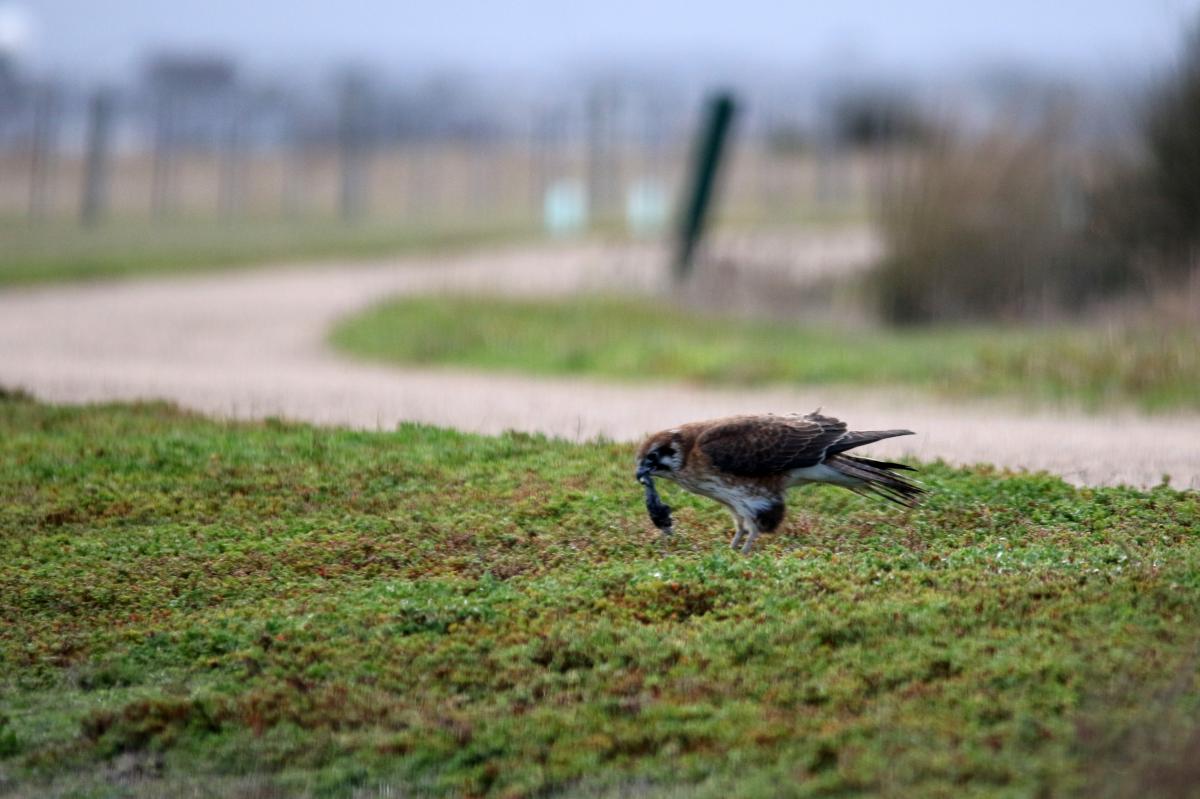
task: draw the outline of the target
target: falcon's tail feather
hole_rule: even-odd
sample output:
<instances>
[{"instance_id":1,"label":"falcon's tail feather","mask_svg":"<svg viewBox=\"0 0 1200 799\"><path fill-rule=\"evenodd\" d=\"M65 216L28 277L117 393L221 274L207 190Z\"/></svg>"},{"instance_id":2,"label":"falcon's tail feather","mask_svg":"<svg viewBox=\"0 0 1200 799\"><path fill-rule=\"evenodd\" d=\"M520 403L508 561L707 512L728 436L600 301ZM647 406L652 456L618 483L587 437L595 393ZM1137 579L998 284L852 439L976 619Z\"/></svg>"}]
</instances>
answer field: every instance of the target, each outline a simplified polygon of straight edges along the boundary
<instances>
[{"instance_id":1,"label":"falcon's tail feather","mask_svg":"<svg viewBox=\"0 0 1200 799\"><path fill-rule=\"evenodd\" d=\"M827 454L835 454L888 438L907 435L914 435L913 431L905 429L892 429L890 430L868 431L856 431L848 432L830 446Z\"/></svg>"},{"instance_id":2,"label":"falcon's tail feather","mask_svg":"<svg viewBox=\"0 0 1200 799\"><path fill-rule=\"evenodd\" d=\"M927 490L904 476L894 473L891 469L901 469L914 470L913 467L845 455L835 455L826 459L825 464L835 469L842 474L858 482L848 488L862 494L873 493L895 503L911 508L917 505L921 497Z\"/></svg>"},{"instance_id":3,"label":"falcon's tail feather","mask_svg":"<svg viewBox=\"0 0 1200 799\"><path fill-rule=\"evenodd\" d=\"M916 467L905 464L881 461L860 456L845 456L853 459L858 462L881 469L886 469L891 470L895 469L909 471L917 471Z\"/></svg>"}]
</instances>

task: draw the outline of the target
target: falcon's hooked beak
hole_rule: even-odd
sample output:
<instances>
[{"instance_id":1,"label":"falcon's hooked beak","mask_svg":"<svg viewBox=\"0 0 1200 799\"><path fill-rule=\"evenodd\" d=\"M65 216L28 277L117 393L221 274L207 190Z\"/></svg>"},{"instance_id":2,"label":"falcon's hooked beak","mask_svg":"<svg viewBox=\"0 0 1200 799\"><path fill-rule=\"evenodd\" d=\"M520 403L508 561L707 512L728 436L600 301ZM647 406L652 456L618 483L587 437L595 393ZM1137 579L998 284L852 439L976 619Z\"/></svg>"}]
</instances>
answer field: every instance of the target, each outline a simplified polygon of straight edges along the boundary
<instances>
[{"instance_id":1,"label":"falcon's hooked beak","mask_svg":"<svg viewBox=\"0 0 1200 799\"><path fill-rule=\"evenodd\" d=\"M643 480L647 477L653 474L656 464L649 462L648 459L644 459L640 462L636 472L636 477L639 482Z\"/></svg>"}]
</instances>

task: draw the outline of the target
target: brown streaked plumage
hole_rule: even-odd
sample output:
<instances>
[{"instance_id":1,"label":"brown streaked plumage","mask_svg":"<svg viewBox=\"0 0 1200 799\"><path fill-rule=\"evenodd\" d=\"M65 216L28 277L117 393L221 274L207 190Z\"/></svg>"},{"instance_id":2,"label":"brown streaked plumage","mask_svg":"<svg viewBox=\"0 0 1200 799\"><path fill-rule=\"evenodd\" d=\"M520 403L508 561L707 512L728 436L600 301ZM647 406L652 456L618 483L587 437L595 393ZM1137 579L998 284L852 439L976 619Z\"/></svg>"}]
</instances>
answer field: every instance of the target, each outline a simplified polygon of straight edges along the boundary
<instances>
[{"instance_id":1,"label":"brown streaked plumage","mask_svg":"<svg viewBox=\"0 0 1200 799\"><path fill-rule=\"evenodd\" d=\"M912 467L845 454L847 450L887 438L913 434L910 430L848 431L846 423L818 412L807 414L736 416L686 424L649 436L637 454L637 478L649 476L669 478L689 491L714 499L729 508L737 528L731 546L749 554L760 532L773 532L784 519L786 489L797 484L830 483L864 494L872 493L907 507L914 506L925 489L893 471Z\"/></svg>"}]
</instances>

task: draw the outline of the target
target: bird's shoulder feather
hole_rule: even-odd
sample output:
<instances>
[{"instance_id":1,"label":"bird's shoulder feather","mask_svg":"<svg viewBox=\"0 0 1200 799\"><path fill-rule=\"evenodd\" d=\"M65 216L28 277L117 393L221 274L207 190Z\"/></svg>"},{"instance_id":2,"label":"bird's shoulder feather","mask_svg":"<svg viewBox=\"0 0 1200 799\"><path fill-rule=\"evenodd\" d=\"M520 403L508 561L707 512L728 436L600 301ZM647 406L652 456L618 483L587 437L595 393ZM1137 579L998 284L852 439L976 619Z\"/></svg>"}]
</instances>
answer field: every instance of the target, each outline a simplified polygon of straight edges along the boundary
<instances>
[{"instance_id":1,"label":"bird's shoulder feather","mask_svg":"<svg viewBox=\"0 0 1200 799\"><path fill-rule=\"evenodd\" d=\"M846 434L847 424L837 419L816 414L779 416L771 415L734 417L714 422L696 438L696 446L717 469L735 475L753 477L772 475L820 463L830 445Z\"/></svg>"}]
</instances>

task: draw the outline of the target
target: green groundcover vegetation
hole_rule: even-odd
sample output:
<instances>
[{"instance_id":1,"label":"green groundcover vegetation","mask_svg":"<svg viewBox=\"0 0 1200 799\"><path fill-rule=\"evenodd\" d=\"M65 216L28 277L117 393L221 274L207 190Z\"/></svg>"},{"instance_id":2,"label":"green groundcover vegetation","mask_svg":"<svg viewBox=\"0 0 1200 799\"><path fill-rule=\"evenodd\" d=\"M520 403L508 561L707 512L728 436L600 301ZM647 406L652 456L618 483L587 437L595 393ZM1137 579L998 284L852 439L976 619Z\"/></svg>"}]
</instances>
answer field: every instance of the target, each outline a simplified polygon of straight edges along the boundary
<instances>
[{"instance_id":1,"label":"green groundcover vegetation","mask_svg":"<svg viewBox=\"0 0 1200 799\"><path fill-rule=\"evenodd\" d=\"M1051 476L928 464L920 474L932 492L923 508L906 512L827 487L795 492L790 520L749 559L728 551L729 520L715 506L664 486L680 534L660 553L632 476L632 446L600 442L579 445L519 434L485 437L409 424L393 432L352 432L276 422L237 424L204 420L161 405L50 407L10 394L0 399L0 792L18 796L442 796L962 796L1160 795L1200 776L1182 748L1197 741L1197 644L1200 628L1200 502L1193 491L1074 488Z\"/></svg>"},{"instance_id":2,"label":"green groundcover vegetation","mask_svg":"<svg viewBox=\"0 0 1200 799\"><path fill-rule=\"evenodd\" d=\"M1139 406L1144 409L1200 408L1200 332L1193 327L1115 326L1083 325L1026 329L998 326L847 331L789 323L722 318L642 300L590 298L561 302L460 297L405 298L384 303L344 322L334 331L333 341L346 351L368 358L411 364L443 364L502 370L738 385L772 383L913 387L953 395L1004 395L1090 407L1114 404Z\"/></svg>"},{"instance_id":3,"label":"green groundcover vegetation","mask_svg":"<svg viewBox=\"0 0 1200 799\"><path fill-rule=\"evenodd\" d=\"M303 220L223 222L186 219L160 223L115 220L91 229L61 222L37 224L22 220L0 220L0 286L198 272L273 262L383 257L416 252L450 252L484 244L492 245L532 238L530 226L498 221L469 228L433 225L418 228L371 222L347 224L332 220Z\"/></svg>"}]
</instances>

